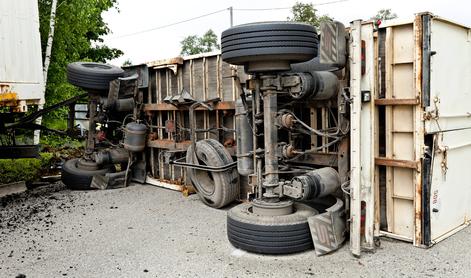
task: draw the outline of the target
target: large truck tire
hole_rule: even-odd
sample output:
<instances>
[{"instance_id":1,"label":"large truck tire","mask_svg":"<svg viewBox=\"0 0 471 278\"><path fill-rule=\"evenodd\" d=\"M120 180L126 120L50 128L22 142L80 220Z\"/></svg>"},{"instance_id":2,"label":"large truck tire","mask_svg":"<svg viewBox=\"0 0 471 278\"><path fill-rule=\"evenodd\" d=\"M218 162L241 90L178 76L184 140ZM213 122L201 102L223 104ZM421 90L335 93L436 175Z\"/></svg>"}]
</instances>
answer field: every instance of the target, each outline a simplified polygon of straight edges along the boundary
<instances>
[{"instance_id":1,"label":"large truck tire","mask_svg":"<svg viewBox=\"0 0 471 278\"><path fill-rule=\"evenodd\" d=\"M94 175L104 175L107 173L115 172L115 168L114 165L107 165L101 169L95 170L82 169L78 167L79 159L75 158L77 159L72 159L65 162L62 167L61 178L63 183L69 188L75 190L87 190L92 189L90 186Z\"/></svg>"},{"instance_id":2,"label":"large truck tire","mask_svg":"<svg viewBox=\"0 0 471 278\"><path fill-rule=\"evenodd\" d=\"M259 61L284 60L294 63L307 61L317 56L319 40L316 30L310 25L302 23L292 22L261 22L236 26L224 31L221 36L221 43L222 59L230 64L243 65Z\"/></svg>"},{"instance_id":3,"label":"large truck tire","mask_svg":"<svg viewBox=\"0 0 471 278\"><path fill-rule=\"evenodd\" d=\"M187 173L198 195L203 202L210 207L219 208L224 207L238 198L239 192L238 174L235 168L230 169L222 172L213 172L202 170L187 168ZM187 151L186 158L187 163L211 166L223 166L232 163L233 159L221 143L213 139L207 139L196 142L196 152L191 144Z\"/></svg>"},{"instance_id":4,"label":"large truck tire","mask_svg":"<svg viewBox=\"0 0 471 278\"><path fill-rule=\"evenodd\" d=\"M87 62L76 62L68 64L67 69L67 76L68 82L74 85L82 88L88 90L108 91L110 81L114 80L124 75L124 70L118 67L106 64L101 63Z\"/></svg>"},{"instance_id":5,"label":"large truck tire","mask_svg":"<svg viewBox=\"0 0 471 278\"><path fill-rule=\"evenodd\" d=\"M294 203L294 213L288 215L276 216L263 216L252 214L252 204L248 203L243 203L229 210L227 216L227 235L230 242L233 246L250 252L265 254L286 254L299 252L311 249L313 248L313 243L307 219L309 217L318 214L316 210L306 205L299 203Z\"/></svg>"}]
</instances>

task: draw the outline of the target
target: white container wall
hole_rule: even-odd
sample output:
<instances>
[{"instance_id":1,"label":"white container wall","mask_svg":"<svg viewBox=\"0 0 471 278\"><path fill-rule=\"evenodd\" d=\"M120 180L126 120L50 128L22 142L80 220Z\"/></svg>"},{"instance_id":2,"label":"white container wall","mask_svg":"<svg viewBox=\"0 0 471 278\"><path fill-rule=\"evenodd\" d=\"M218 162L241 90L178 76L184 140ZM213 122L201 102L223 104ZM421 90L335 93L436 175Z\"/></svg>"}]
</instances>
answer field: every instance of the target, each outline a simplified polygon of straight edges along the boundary
<instances>
[{"instance_id":1,"label":"white container wall","mask_svg":"<svg viewBox=\"0 0 471 278\"><path fill-rule=\"evenodd\" d=\"M23 0L19 1L1 0L0 3L0 90L0 97L3 101L4 106L8 99L19 103L18 111L24 111L27 109L26 105L33 104L43 105L44 101L44 87L42 66L41 45L39 29L39 24L38 5L37 0Z\"/></svg>"},{"instance_id":2,"label":"white container wall","mask_svg":"<svg viewBox=\"0 0 471 278\"><path fill-rule=\"evenodd\" d=\"M352 101L351 170L351 252L358 256L362 248L374 248L374 237L385 236L412 242L417 246L430 246L468 225L471 217L471 173L468 168L471 160L471 29L428 13L418 14L411 20L386 22L375 32L371 22L354 21L350 33L350 62L351 74L350 84ZM373 97L371 102L362 102L361 95L369 91Z\"/></svg>"}]
</instances>

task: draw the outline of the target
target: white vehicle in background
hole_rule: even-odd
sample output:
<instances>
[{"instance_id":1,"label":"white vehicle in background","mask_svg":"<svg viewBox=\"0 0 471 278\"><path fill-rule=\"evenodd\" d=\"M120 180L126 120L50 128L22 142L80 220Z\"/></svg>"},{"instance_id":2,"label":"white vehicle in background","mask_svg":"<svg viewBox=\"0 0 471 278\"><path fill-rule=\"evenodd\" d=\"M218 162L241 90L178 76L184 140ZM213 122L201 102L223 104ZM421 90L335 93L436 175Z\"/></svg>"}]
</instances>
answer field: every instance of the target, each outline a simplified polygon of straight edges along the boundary
<instances>
[{"instance_id":1,"label":"white vehicle in background","mask_svg":"<svg viewBox=\"0 0 471 278\"><path fill-rule=\"evenodd\" d=\"M0 3L0 129L5 129L5 125L28 112L28 107L37 106L39 110L44 104L44 98L45 86L43 76L41 45L39 26L39 21L38 4L36 0L11 1L3 0ZM7 150L2 150L2 156L19 152L23 152L17 149L30 150L34 149L34 146L29 146L23 145L14 149L11 145ZM34 140L26 140L24 143L35 145L39 143L39 131L35 132ZM3 142L8 138L2 138Z\"/></svg>"}]
</instances>

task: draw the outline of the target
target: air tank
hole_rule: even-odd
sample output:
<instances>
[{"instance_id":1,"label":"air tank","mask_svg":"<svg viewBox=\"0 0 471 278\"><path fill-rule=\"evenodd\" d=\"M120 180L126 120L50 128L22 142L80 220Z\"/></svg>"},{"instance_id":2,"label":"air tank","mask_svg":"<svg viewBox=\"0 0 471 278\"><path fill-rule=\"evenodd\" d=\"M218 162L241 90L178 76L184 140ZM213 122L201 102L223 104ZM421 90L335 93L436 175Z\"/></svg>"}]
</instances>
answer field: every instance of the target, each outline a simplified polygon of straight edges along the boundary
<instances>
[{"instance_id":1,"label":"air tank","mask_svg":"<svg viewBox=\"0 0 471 278\"><path fill-rule=\"evenodd\" d=\"M145 148L146 138L147 126L141 123L133 122L129 122L126 126L124 130L124 148L129 151L134 152L140 152L144 150Z\"/></svg>"},{"instance_id":2,"label":"air tank","mask_svg":"<svg viewBox=\"0 0 471 278\"><path fill-rule=\"evenodd\" d=\"M291 182L294 187L302 189L303 194L300 200L311 200L329 195L335 193L340 187L341 183L339 173L334 169L330 167L326 167L324 168L316 169L309 172L303 175L297 176L292 179Z\"/></svg>"},{"instance_id":3,"label":"air tank","mask_svg":"<svg viewBox=\"0 0 471 278\"><path fill-rule=\"evenodd\" d=\"M235 117L236 123L237 155L237 168L240 175L244 176L248 176L254 172L253 155L252 156L253 148L253 134L252 129L249 122L248 114L240 97L236 102L236 112ZM249 109L251 106L251 99L246 101Z\"/></svg>"}]
</instances>

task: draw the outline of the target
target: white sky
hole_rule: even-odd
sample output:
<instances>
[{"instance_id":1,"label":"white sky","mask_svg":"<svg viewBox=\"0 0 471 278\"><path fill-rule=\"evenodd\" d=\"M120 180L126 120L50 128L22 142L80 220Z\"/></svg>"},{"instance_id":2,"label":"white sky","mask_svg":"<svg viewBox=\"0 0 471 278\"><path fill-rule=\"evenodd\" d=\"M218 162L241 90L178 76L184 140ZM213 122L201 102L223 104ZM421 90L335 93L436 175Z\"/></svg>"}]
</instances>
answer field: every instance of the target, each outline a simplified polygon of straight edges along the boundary
<instances>
[{"instance_id":1,"label":"white sky","mask_svg":"<svg viewBox=\"0 0 471 278\"><path fill-rule=\"evenodd\" d=\"M235 9L254 8L278 8L291 7L297 0L200 0L192 1L174 0L168 1L146 0L118 0L119 11L111 10L103 16L113 33L105 37L105 43L109 46L119 48L126 54L110 63L120 66L126 59L130 59L134 64L178 56L180 51L180 40L189 35L201 35L209 29L213 29L218 36L230 26L229 10L188 22L173 26L136 35L121 37L124 35L184 20L227 8L231 6ZM378 0L374 1L358 0L347 0L349 1L316 6L319 15L326 14L342 22L346 25L351 21L357 19L367 19L373 16L380 9L390 8L401 17L410 17L417 12L429 11L435 14L466 25L471 27L471 0ZM251 22L277 20L285 20L290 15L290 9L284 10L258 11L240 11L234 10L234 25ZM311 1L314 5L334 0L316 0Z\"/></svg>"}]
</instances>

